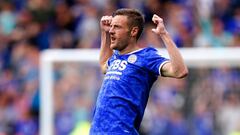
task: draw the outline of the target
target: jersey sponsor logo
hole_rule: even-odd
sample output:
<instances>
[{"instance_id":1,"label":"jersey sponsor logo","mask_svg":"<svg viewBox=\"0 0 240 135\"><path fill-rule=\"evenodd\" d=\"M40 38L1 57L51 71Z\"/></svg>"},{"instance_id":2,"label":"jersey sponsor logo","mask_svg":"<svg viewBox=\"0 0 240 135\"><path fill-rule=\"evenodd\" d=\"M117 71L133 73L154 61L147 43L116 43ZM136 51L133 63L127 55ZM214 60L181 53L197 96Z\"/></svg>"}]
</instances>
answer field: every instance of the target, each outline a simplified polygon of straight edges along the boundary
<instances>
[{"instance_id":1,"label":"jersey sponsor logo","mask_svg":"<svg viewBox=\"0 0 240 135\"><path fill-rule=\"evenodd\" d=\"M126 67L128 63L126 62L128 61L122 60L122 61L118 59L119 60L114 60L112 64L110 65L109 70L118 70L123 71Z\"/></svg>"},{"instance_id":2,"label":"jersey sponsor logo","mask_svg":"<svg viewBox=\"0 0 240 135\"><path fill-rule=\"evenodd\" d=\"M122 72L116 71L109 71L105 74L109 75L107 74L111 74L122 75Z\"/></svg>"},{"instance_id":3,"label":"jersey sponsor logo","mask_svg":"<svg viewBox=\"0 0 240 135\"><path fill-rule=\"evenodd\" d=\"M120 80L120 76L122 75L122 71L125 69L126 69L128 62L124 60L121 60L117 59L116 61L115 59L109 67L108 70L104 79L106 80L110 79L111 80Z\"/></svg>"},{"instance_id":4,"label":"jersey sponsor logo","mask_svg":"<svg viewBox=\"0 0 240 135\"><path fill-rule=\"evenodd\" d=\"M106 80L110 79L108 80L120 80L120 77L112 75L113 76L105 76L104 79Z\"/></svg>"}]
</instances>

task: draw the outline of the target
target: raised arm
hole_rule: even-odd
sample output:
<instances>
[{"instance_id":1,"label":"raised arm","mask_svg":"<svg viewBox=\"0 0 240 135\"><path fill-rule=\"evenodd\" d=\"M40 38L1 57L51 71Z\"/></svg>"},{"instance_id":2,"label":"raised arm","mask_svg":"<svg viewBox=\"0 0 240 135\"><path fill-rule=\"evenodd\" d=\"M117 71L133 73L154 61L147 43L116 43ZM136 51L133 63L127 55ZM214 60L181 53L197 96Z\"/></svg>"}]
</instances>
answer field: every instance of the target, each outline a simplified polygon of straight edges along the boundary
<instances>
[{"instance_id":1,"label":"raised arm","mask_svg":"<svg viewBox=\"0 0 240 135\"><path fill-rule=\"evenodd\" d=\"M156 15L153 15L152 21L158 26L154 29L152 29L153 32L160 36L164 43L168 52L170 58L170 62L167 63L163 65L163 66L161 69L161 75L167 77L181 78L185 77L188 73L188 70L178 49L167 31L164 25L163 20L163 19Z\"/></svg>"},{"instance_id":2,"label":"raised arm","mask_svg":"<svg viewBox=\"0 0 240 135\"><path fill-rule=\"evenodd\" d=\"M107 61L109 57L113 54L113 50L111 49L110 48L110 33L109 35L110 26L112 18L112 16L103 16L100 21L101 35L101 43L100 52L99 61L101 69L101 70L105 75L107 68Z\"/></svg>"}]
</instances>

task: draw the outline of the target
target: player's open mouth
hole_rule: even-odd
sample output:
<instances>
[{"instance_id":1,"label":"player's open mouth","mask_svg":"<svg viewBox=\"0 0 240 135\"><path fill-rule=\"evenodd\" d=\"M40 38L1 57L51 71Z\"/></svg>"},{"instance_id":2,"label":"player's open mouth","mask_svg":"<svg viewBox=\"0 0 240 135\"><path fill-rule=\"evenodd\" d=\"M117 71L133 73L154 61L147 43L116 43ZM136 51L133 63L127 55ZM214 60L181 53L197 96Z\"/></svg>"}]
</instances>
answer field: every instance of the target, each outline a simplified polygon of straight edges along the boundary
<instances>
[{"instance_id":1,"label":"player's open mouth","mask_svg":"<svg viewBox=\"0 0 240 135\"><path fill-rule=\"evenodd\" d=\"M117 38L111 37L111 41L115 41L116 39Z\"/></svg>"}]
</instances>

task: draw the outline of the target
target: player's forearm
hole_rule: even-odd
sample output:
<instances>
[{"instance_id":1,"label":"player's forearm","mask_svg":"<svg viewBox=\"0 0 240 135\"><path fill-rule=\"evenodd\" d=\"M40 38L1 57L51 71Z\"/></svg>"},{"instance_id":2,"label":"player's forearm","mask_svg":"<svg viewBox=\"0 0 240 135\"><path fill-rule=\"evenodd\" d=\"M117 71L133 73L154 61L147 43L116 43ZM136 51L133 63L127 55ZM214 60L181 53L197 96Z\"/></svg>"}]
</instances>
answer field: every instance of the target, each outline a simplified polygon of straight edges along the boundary
<instances>
[{"instance_id":1,"label":"player's forearm","mask_svg":"<svg viewBox=\"0 0 240 135\"><path fill-rule=\"evenodd\" d=\"M106 67L106 63L109 57L113 54L113 50L111 49L110 48L110 36L108 32L102 31L101 34L101 43L100 52L99 61L101 68L101 69L103 72L104 73L105 73Z\"/></svg>"},{"instance_id":2,"label":"player's forearm","mask_svg":"<svg viewBox=\"0 0 240 135\"><path fill-rule=\"evenodd\" d=\"M181 54L178 49L174 42L170 36L168 32L167 32L163 34L161 34L161 37L167 49L170 59L172 70L173 76L175 76L177 78L181 78L186 76L188 72L188 70L185 64Z\"/></svg>"}]
</instances>

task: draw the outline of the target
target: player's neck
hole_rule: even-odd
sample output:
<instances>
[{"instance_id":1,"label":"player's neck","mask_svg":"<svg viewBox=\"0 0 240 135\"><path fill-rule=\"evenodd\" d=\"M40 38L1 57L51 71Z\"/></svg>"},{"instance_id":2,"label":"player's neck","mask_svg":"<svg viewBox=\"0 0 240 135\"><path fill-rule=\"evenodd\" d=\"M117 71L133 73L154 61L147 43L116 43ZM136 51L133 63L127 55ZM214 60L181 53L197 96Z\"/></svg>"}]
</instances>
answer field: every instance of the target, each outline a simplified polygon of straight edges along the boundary
<instances>
[{"instance_id":1,"label":"player's neck","mask_svg":"<svg viewBox=\"0 0 240 135\"><path fill-rule=\"evenodd\" d=\"M127 54L140 49L141 47L136 43L132 43L134 44L130 44L124 49L119 52L121 56L122 55Z\"/></svg>"}]
</instances>

